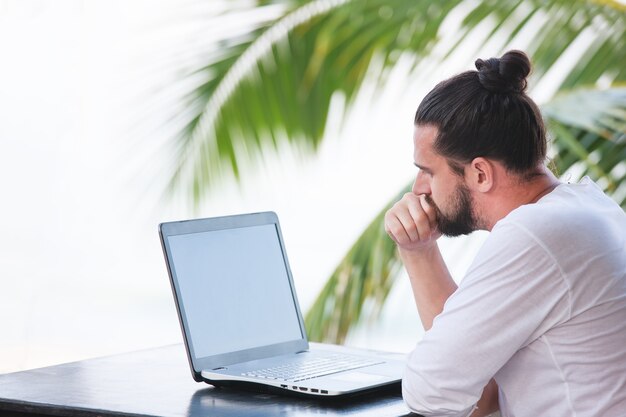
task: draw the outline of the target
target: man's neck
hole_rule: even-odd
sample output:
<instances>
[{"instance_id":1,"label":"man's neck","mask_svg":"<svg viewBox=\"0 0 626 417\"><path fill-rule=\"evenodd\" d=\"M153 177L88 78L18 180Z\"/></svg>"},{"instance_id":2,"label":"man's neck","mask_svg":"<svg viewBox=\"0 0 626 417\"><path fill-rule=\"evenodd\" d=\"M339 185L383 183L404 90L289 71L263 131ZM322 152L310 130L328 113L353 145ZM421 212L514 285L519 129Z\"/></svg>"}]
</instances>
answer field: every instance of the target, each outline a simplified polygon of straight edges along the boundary
<instances>
[{"instance_id":1,"label":"man's neck","mask_svg":"<svg viewBox=\"0 0 626 417\"><path fill-rule=\"evenodd\" d=\"M548 194L552 191L557 187L559 183L557 180L556 182L548 184L545 188L540 191L536 196L531 199L525 204L531 204L535 203L544 196Z\"/></svg>"},{"instance_id":2,"label":"man's neck","mask_svg":"<svg viewBox=\"0 0 626 417\"><path fill-rule=\"evenodd\" d=\"M541 173L529 181L522 181L512 178L508 181L500 184L498 188L483 206L485 210L486 229L491 231L497 222L508 215L512 211L523 205L533 204L552 191L559 185L558 179L547 169L543 168Z\"/></svg>"}]
</instances>

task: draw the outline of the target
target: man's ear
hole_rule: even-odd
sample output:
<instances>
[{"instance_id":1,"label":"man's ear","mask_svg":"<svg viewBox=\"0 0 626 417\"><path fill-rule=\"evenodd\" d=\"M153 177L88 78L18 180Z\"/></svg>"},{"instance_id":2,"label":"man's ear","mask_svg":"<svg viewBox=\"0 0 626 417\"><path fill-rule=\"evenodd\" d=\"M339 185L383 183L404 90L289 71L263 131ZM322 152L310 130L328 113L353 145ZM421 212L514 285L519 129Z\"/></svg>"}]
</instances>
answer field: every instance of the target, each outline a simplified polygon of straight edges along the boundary
<instances>
[{"instance_id":1,"label":"man's ear","mask_svg":"<svg viewBox=\"0 0 626 417\"><path fill-rule=\"evenodd\" d=\"M483 157L477 157L472 160L466 170L465 174L467 183L470 188L476 191L484 193L488 192L495 186L495 177L496 171L493 162Z\"/></svg>"}]
</instances>

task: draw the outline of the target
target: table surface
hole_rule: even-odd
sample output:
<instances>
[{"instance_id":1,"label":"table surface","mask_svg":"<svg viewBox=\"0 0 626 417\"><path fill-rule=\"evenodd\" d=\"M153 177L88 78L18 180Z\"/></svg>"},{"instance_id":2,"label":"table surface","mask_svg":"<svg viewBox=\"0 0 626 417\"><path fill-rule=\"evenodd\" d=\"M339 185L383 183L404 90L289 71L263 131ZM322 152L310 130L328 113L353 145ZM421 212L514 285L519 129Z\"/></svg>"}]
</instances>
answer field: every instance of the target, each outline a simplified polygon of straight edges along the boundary
<instances>
[{"instance_id":1,"label":"table surface","mask_svg":"<svg viewBox=\"0 0 626 417\"><path fill-rule=\"evenodd\" d=\"M218 388L202 383L197 383L192 379L183 345L181 344L13 373L0 375L0 411L9 411L42 415L73 416L113 416L126 415L167 417L184 416L266 416L270 415L293 416L329 415L342 416L400 416L410 414L397 390L354 398L329 401L316 399L307 399Z\"/></svg>"}]
</instances>

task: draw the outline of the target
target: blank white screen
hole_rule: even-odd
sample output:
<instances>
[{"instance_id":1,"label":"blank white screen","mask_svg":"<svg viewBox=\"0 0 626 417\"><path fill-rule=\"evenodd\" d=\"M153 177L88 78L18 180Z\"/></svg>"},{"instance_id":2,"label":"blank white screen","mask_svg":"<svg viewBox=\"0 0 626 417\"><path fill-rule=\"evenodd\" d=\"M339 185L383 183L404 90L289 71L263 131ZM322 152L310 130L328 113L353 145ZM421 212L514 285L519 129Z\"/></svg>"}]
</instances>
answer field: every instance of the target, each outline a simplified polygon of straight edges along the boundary
<instances>
[{"instance_id":1,"label":"blank white screen","mask_svg":"<svg viewBox=\"0 0 626 417\"><path fill-rule=\"evenodd\" d=\"M169 245L193 348L198 358L301 339L302 335L276 228L273 224L233 229L169 236Z\"/></svg>"}]
</instances>

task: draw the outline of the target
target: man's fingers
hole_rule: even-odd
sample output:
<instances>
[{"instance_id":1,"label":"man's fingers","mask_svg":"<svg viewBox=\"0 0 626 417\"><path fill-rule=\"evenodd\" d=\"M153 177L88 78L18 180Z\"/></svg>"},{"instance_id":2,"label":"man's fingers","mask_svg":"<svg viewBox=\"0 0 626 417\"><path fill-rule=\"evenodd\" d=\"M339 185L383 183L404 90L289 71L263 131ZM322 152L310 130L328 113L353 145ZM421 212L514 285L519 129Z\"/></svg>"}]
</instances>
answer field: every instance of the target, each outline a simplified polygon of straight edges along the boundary
<instances>
[{"instance_id":1,"label":"man's fingers","mask_svg":"<svg viewBox=\"0 0 626 417\"><path fill-rule=\"evenodd\" d=\"M385 229L391 238L398 244L402 244L409 241L409 237L401 222L396 215L396 214L391 210L386 214L385 219Z\"/></svg>"},{"instance_id":2,"label":"man's fingers","mask_svg":"<svg viewBox=\"0 0 626 417\"><path fill-rule=\"evenodd\" d=\"M427 244L432 240L438 239L439 235L437 228L436 216L436 210L434 205L429 205L425 195L416 195L412 193L407 193L385 214L385 230L395 243L402 247L408 248L416 245Z\"/></svg>"},{"instance_id":3,"label":"man's fingers","mask_svg":"<svg viewBox=\"0 0 626 417\"><path fill-rule=\"evenodd\" d=\"M432 226L428 217L423 207L420 198L416 197L408 204L409 211L417 228L418 233L422 240L427 239L431 236Z\"/></svg>"},{"instance_id":4,"label":"man's fingers","mask_svg":"<svg viewBox=\"0 0 626 417\"><path fill-rule=\"evenodd\" d=\"M432 229L436 229L437 223L436 218L437 216L435 207L429 203L426 194L419 195L421 206L429 221L430 225Z\"/></svg>"},{"instance_id":5,"label":"man's fingers","mask_svg":"<svg viewBox=\"0 0 626 417\"><path fill-rule=\"evenodd\" d=\"M411 213L409 208L409 210L400 210L395 213L398 219L410 241L416 241L420 239L420 236L418 232L418 227Z\"/></svg>"},{"instance_id":6,"label":"man's fingers","mask_svg":"<svg viewBox=\"0 0 626 417\"><path fill-rule=\"evenodd\" d=\"M389 224L391 220L388 219L389 214L388 213L385 217L384 227L386 232L393 241L397 244L399 244L398 240L392 230L390 224Z\"/></svg>"},{"instance_id":7,"label":"man's fingers","mask_svg":"<svg viewBox=\"0 0 626 417\"><path fill-rule=\"evenodd\" d=\"M388 211L385 217L385 229L390 236L400 245L406 245L419 242L430 235L428 218L421 208L419 198L416 194L408 193Z\"/></svg>"}]
</instances>

